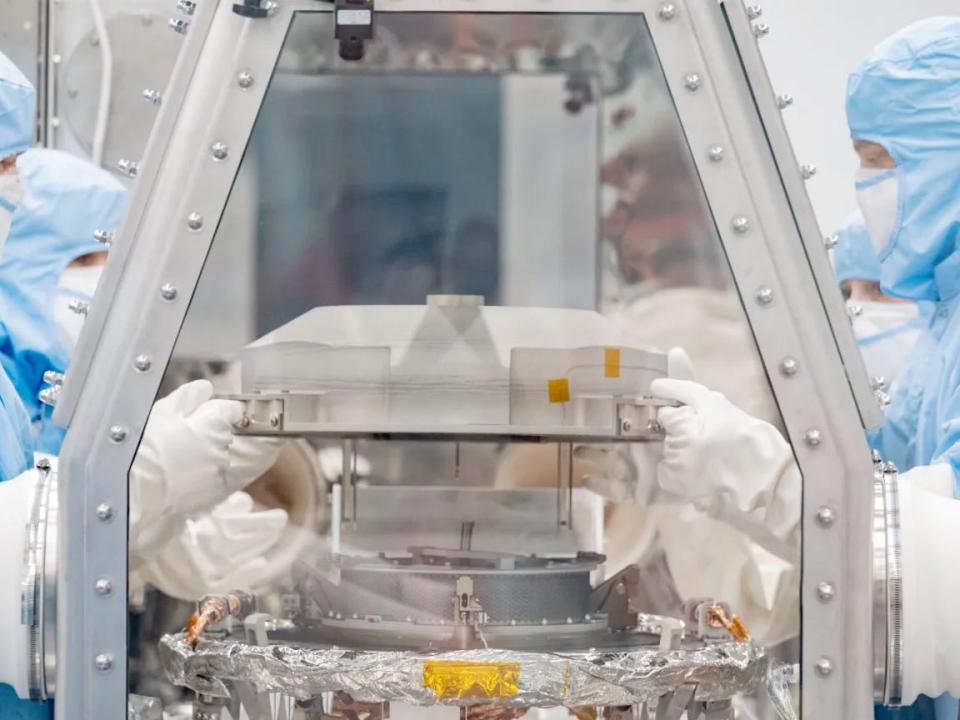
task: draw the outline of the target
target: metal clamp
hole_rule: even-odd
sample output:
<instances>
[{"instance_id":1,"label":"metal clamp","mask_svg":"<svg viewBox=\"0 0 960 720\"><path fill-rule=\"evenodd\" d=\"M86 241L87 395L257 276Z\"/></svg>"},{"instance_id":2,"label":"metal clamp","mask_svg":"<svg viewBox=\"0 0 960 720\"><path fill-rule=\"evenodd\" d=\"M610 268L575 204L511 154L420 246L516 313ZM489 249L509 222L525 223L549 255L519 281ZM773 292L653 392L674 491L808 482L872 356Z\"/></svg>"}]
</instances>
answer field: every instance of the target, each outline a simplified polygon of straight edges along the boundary
<instances>
[{"instance_id":1,"label":"metal clamp","mask_svg":"<svg viewBox=\"0 0 960 720\"><path fill-rule=\"evenodd\" d=\"M900 529L899 484L897 467L876 459L874 478L873 553L874 596L873 619L874 685L875 700L889 707L901 704L903 680L903 634L902 553Z\"/></svg>"}]
</instances>

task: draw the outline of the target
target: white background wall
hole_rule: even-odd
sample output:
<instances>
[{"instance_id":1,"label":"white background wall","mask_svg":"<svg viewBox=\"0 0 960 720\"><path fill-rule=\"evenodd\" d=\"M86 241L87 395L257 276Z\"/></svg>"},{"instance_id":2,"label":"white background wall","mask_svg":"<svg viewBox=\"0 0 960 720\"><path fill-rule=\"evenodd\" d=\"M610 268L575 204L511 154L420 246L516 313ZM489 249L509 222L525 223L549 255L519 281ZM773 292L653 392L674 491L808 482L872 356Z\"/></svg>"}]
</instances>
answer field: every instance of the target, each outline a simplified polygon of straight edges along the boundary
<instances>
[{"instance_id":1,"label":"white background wall","mask_svg":"<svg viewBox=\"0 0 960 720\"><path fill-rule=\"evenodd\" d=\"M856 206L852 184L856 161L851 149L844 108L846 76L878 42L910 22L935 15L960 15L960 0L752 0L764 9L762 20L771 26L771 33L760 41L776 93L791 93L797 101L784 115L800 162L818 165L818 174L809 183L809 191L823 231L832 232Z\"/></svg>"}]
</instances>

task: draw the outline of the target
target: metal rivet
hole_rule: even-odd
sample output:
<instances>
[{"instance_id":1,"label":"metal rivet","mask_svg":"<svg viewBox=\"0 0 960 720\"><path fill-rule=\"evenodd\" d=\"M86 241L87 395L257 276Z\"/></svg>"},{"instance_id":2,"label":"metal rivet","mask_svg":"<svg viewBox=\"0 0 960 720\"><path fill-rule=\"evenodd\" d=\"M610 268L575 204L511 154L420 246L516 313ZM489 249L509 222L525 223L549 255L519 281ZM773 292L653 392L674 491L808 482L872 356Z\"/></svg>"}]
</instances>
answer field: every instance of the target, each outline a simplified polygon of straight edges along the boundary
<instances>
[{"instance_id":1,"label":"metal rivet","mask_svg":"<svg viewBox=\"0 0 960 720\"><path fill-rule=\"evenodd\" d=\"M116 235L112 232L100 229L96 229L93 234L93 237L95 241L108 246L112 245Z\"/></svg>"},{"instance_id":2,"label":"metal rivet","mask_svg":"<svg viewBox=\"0 0 960 720\"><path fill-rule=\"evenodd\" d=\"M836 519L836 513L830 506L821 506L816 513L816 519L818 524L825 528L833 525Z\"/></svg>"},{"instance_id":3,"label":"metal rivet","mask_svg":"<svg viewBox=\"0 0 960 720\"><path fill-rule=\"evenodd\" d=\"M787 357L782 360L780 366L780 370L783 375L789 377L796 375L798 371L799 367L798 361L792 357Z\"/></svg>"},{"instance_id":4,"label":"metal rivet","mask_svg":"<svg viewBox=\"0 0 960 720\"><path fill-rule=\"evenodd\" d=\"M186 14L192 16L195 12L197 7L197 3L193 0L178 0L177 5L177 9Z\"/></svg>"},{"instance_id":5,"label":"metal rivet","mask_svg":"<svg viewBox=\"0 0 960 720\"><path fill-rule=\"evenodd\" d=\"M176 18L170 18L168 22L168 27L175 32L182 35L186 35L190 24L188 21Z\"/></svg>"},{"instance_id":6,"label":"metal rivet","mask_svg":"<svg viewBox=\"0 0 960 720\"><path fill-rule=\"evenodd\" d=\"M162 94L158 91L153 89L144 89L142 94L144 99L148 102L154 105L161 105L162 101Z\"/></svg>"},{"instance_id":7,"label":"metal rivet","mask_svg":"<svg viewBox=\"0 0 960 720\"><path fill-rule=\"evenodd\" d=\"M127 438L127 430L123 427L119 425L114 425L109 428L109 436L112 441L116 443L121 443Z\"/></svg>"},{"instance_id":8,"label":"metal rivet","mask_svg":"<svg viewBox=\"0 0 960 720\"><path fill-rule=\"evenodd\" d=\"M171 284L167 283L162 286L160 290L163 299L168 301L172 301L177 298L178 292L176 287Z\"/></svg>"},{"instance_id":9,"label":"metal rivet","mask_svg":"<svg viewBox=\"0 0 960 720\"><path fill-rule=\"evenodd\" d=\"M746 14L750 20L754 20L762 16L763 12L763 8L757 5L753 5L746 8Z\"/></svg>"},{"instance_id":10,"label":"metal rivet","mask_svg":"<svg viewBox=\"0 0 960 720\"><path fill-rule=\"evenodd\" d=\"M677 15L677 8L675 4L671 2L663 3L659 8L658 14L661 19L667 21L672 20Z\"/></svg>"},{"instance_id":11,"label":"metal rivet","mask_svg":"<svg viewBox=\"0 0 960 720\"><path fill-rule=\"evenodd\" d=\"M817 171L817 166L810 164L805 164L800 167L800 172L803 179L808 180L812 178L816 175Z\"/></svg>"},{"instance_id":12,"label":"metal rivet","mask_svg":"<svg viewBox=\"0 0 960 720\"><path fill-rule=\"evenodd\" d=\"M833 234L824 238L824 245L827 250L831 250L835 248L839 244L840 240L839 235Z\"/></svg>"},{"instance_id":13,"label":"metal rivet","mask_svg":"<svg viewBox=\"0 0 960 720\"><path fill-rule=\"evenodd\" d=\"M117 161L117 166L120 171L129 177L137 177L139 170L139 165L137 162L122 158Z\"/></svg>"},{"instance_id":14,"label":"metal rivet","mask_svg":"<svg viewBox=\"0 0 960 720\"><path fill-rule=\"evenodd\" d=\"M778 95L777 99L778 105L781 110L790 107L794 102L794 97L788 93Z\"/></svg>"},{"instance_id":15,"label":"metal rivet","mask_svg":"<svg viewBox=\"0 0 960 720\"><path fill-rule=\"evenodd\" d=\"M763 306L768 306L773 302L774 296L773 290L768 287L761 287L755 294L756 301Z\"/></svg>"},{"instance_id":16,"label":"metal rivet","mask_svg":"<svg viewBox=\"0 0 960 720\"><path fill-rule=\"evenodd\" d=\"M76 314L85 316L89 313L90 305L84 301L75 299L70 301L68 304L68 309Z\"/></svg>"},{"instance_id":17,"label":"metal rivet","mask_svg":"<svg viewBox=\"0 0 960 720\"><path fill-rule=\"evenodd\" d=\"M823 677L826 677L832 674L834 668L833 663L828 657L822 657L816 662L815 666L817 674Z\"/></svg>"},{"instance_id":18,"label":"metal rivet","mask_svg":"<svg viewBox=\"0 0 960 720\"><path fill-rule=\"evenodd\" d=\"M817 595L820 600L824 602L828 602L834 599L836 592L834 585L828 582L820 582L817 586Z\"/></svg>"},{"instance_id":19,"label":"metal rivet","mask_svg":"<svg viewBox=\"0 0 960 720\"><path fill-rule=\"evenodd\" d=\"M875 376L871 378L871 385L872 389L884 391L888 388L888 384L886 378L882 376Z\"/></svg>"},{"instance_id":20,"label":"metal rivet","mask_svg":"<svg viewBox=\"0 0 960 720\"><path fill-rule=\"evenodd\" d=\"M229 153L228 146L222 142L216 142L211 147L211 155L217 160L223 160L227 158Z\"/></svg>"},{"instance_id":21,"label":"metal rivet","mask_svg":"<svg viewBox=\"0 0 960 720\"><path fill-rule=\"evenodd\" d=\"M750 228L750 221L746 216L738 215L732 221L732 226L735 232L740 234L744 234L748 232Z\"/></svg>"},{"instance_id":22,"label":"metal rivet","mask_svg":"<svg viewBox=\"0 0 960 720\"><path fill-rule=\"evenodd\" d=\"M855 318L859 317L863 314L864 310L863 306L856 304L847 304L847 311L850 318Z\"/></svg>"},{"instance_id":23,"label":"metal rivet","mask_svg":"<svg viewBox=\"0 0 960 720\"><path fill-rule=\"evenodd\" d=\"M48 458L39 458L35 464L36 469L42 472L48 472L52 469L52 464Z\"/></svg>"},{"instance_id":24,"label":"metal rivet","mask_svg":"<svg viewBox=\"0 0 960 720\"><path fill-rule=\"evenodd\" d=\"M95 656L94 663L97 669L102 672L107 672L111 670L114 663L114 659L112 655L108 653L102 653Z\"/></svg>"},{"instance_id":25,"label":"metal rivet","mask_svg":"<svg viewBox=\"0 0 960 720\"><path fill-rule=\"evenodd\" d=\"M621 428L623 432L630 432L632 428L632 422L628 419L623 419L621 422Z\"/></svg>"},{"instance_id":26,"label":"metal rivet","mask_svg":"<svg viewBox=\"0 0 960 720\"><path fill-rule=\"evenodd\" d=\"M687 89L691 91L696 91L701 87L702 79L700 75L696 73L688 73L684 78L684 84Z\"/></svg>"},{"instance_id":27,"label":"metal rivet","mask_svg":"<svg viewBox=\"0 0 960 720\"><path fill-rule=\"evenodd\" d=\"M145 354L140 354L134 358L134 366L137 371L142 373L149 371L152 366L152 362L149 356Z\"/></svg>"},{"instance_id":28,"label":"metal rivet","mask_svg":"<svg viewBox=\"0 0 960 720\"><path fill-rule=\"evenodd\" d=\"M764 37L769 34L770 30L770 26L764 23L760 23L753 26L754 35L758 38Z\"/></svg>"},{"instance_id":29,"label":"metal rivet","mask_svg":"<svg viewBox=\"0 0 960 720\"><path fill-rule=\"evenodd\" d=\"M280 416L276 414L271 414L269 418L269 423L272 427L277 428L280 424Z\"/></svg>"},{"instance_id":30,"label":"metal rivet","mask_svg":"<svg viewBox=\"0 0 960 720\"><path fill-rule=\"evenodd\" d=\"M805 434L805 441L808 446L815 447L819 446L822 442L822 433L817 429L810 429Z\"/></svg>"},{"instance_id":31,"label":"metal rivet","mask_svg":"<svg viewBox=\"0 0 960 720\"><path fill-rule=\"evenodd\" d=\"M242 71L238 74L237 79L238 85L243 89L249 89L253 85L254 81L254 77L250 72L246 71Z\"/></svg>"},{"instance_id":32,"label":"metal rivet","mask_svg":"<svg viewBox=\"0 0 960 720\"><path fill-rule=\"evenodd\" d=\"M101 503L96 508L95 512L98 519L103 522L107 522L113 519L113 510L112 506L106 503Z\"/></svg>"},{"instance_id":33,"label":"metal rivet","mask_svg":"<svg viewBox=\"0 0 960 720\"><path fill-rule=\"evenodd\" d=\"M107 596L111 594L113 590L113 586L111 580L107 578L98 578L95 583L95 589L96 593L102 596Z\"/></svg>"},{"instance_id":34,"label":"metal rivet","mask_svg":"<svg viewBox=\"0 0 960 720\"><path fill-rule=\"evenodd\" d=\"M719 162L723 160L725 153L725 149L720 145L712 145L708 150L708 156L711 161L715 162Z\"/></svg>"},{"instance_id":35,"label":"metal rivet","mask_svg":"<svg viewBox=\"0 0 960 720\"><path fill-rule=\"evenodd\" d=\"M202 229L204 222L203 218L198 212L193 212L188 215L187 220L188 227L193 231L198 231Z\"/></svg>"}]
</instances>

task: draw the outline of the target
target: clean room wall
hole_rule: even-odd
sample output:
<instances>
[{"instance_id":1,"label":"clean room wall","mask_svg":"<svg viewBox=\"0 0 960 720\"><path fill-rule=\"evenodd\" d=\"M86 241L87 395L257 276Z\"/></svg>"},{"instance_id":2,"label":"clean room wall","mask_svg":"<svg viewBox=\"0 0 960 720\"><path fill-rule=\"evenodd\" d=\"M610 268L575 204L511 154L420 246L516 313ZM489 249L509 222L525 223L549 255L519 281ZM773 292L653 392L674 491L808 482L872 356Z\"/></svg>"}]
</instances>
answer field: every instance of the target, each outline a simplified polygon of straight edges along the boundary
<instances>
[{"instance_id":1,"label":"clean room wall","mask_svg":"<svg viewBox=\"0 0 960 720\"><path fill-rule=\"evenodd\" d=\"M939 15L960 15L960 2L956 0L765 0L753 0L763 7L762 21L771 26L771 32L760 44L776 93L792 93L796 103L784 113L799 162L817 164L818 174L807 184L822 229L826 234L836 229L856 205L852 183L857 161L851 149L844 111L846 76L878 42L905 25L922 18Z\"/></svg>"}]
</instances>

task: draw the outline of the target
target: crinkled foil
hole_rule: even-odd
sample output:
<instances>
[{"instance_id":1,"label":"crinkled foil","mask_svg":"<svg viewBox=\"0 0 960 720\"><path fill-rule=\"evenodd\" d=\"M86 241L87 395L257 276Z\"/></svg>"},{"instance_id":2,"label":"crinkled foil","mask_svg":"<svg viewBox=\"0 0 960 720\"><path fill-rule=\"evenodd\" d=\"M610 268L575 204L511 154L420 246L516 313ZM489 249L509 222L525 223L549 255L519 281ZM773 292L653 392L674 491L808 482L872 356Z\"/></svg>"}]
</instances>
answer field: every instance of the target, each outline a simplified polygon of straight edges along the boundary
<instances>
[{"instance_id":1,"label":"crinkled foil","mask_svg":"<svg viewBox=\"0 0 960 720\"><path fill-rule=\"evenodd\" d=\"M799 685L799 666L777 662L770 665L767 680L767 688L771 703L776 711L780 720L798 720L794 705L793 690Z\"/></svg>"},{"instance_id":2,"label":"crinkled foil","mask_svg":"<svg viewBox=\"0 0 960 720\"><path fill-rule=\"evenodd\" d=\"M424 662L519 663L519 688L515 694L495 699L497 704L524 707L632 705L661 696L685 684L696 684L696 700L706 701L726 699L738 693L750 693L766 684L769 660L763 649L752 644L725 643L664 653L649 647L610 651L561 652L524 652L492 649L441 652L377 651L324 647L302 647L282 645L254 646L234 641L205 640L193 651L180 634L164 636L159 647L162 664L170 682L210 696L229 697L226 681L250 682L259 692L280 692L298 699L308 699L326 692L345 691L357 702L395 702L416 705L486 703L492 698L481 693L466 697L442 698L424 684Z\"/></svg>"}]
</instances>

